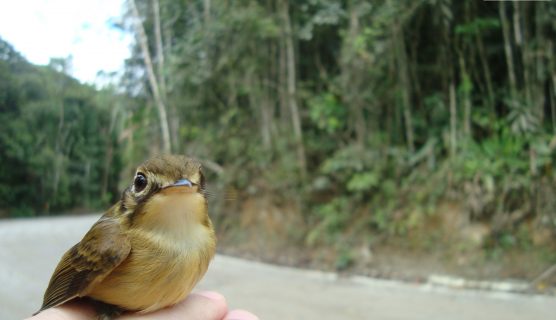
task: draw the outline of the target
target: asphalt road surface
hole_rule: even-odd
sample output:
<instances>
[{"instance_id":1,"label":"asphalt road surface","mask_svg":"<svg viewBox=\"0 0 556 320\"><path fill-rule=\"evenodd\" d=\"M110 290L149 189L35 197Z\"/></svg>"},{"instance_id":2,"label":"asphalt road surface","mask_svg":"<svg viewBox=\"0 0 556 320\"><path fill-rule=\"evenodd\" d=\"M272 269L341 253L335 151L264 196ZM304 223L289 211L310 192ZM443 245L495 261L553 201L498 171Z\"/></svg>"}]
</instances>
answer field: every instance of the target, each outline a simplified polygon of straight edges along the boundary
<instances>
[{"instance_id":1,"label":"asphalt road surface","mask_svg":"<svg viewBox=\"0 0 556 320\"><path fill-rule=\"evenodd\" d=\"M334 319L453 319L494 319L515 320L534 319L545 320L556 319L556 298L547 296L531 296L507 293L461 290L358 277L342 278L333 274L275 266L219 255L215 259L203 281L197 288L216 290L224 294L230 307L250 310L265 320L281 319L319 320ZM98 216L46 218L28 220L5 220L0 222L0 319L21 319L30 315L40 306L43 292L54 268L64 251L81 238Z\"/></svg>"}]
</instances>

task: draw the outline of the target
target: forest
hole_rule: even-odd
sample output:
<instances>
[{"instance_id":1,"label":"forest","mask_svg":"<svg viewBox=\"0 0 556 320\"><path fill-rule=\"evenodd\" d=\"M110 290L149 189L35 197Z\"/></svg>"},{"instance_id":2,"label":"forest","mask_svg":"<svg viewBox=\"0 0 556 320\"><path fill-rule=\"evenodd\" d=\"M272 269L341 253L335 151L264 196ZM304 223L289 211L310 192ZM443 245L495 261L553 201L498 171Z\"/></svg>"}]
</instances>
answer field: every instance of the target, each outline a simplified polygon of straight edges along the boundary
<instances>
[{"instance_id":1,"label":"forest","mask_svg":"<svg viewBox=\"0 0 556 320\"><path fill-rule=\"evenodd\" d=\"M66 60L53 58L49 66L30 65L10 44L0 40L0 217L34 216L102 210L118 199L138 163L156 153L184 153L203 160L212 190L213 215L222 238L235 242L265 238L256 250L265 251L270 242L289 247L315 248L311 257L339 270L363 263L371 250L384 244L431 253L447 242L455 243L446 255L479 249L488 259L497 260L507 251L536 252L537 269L556 262L556 176L556 3L434 0L397 1L313 0L172 1L168 0L129 0L126 13L114 25L135 35L137 42L118 85L101 89L81 84L65 74ZM267 259L302 265L305 258L291 261L275 256Z\"/></svg>"}]
</instances>

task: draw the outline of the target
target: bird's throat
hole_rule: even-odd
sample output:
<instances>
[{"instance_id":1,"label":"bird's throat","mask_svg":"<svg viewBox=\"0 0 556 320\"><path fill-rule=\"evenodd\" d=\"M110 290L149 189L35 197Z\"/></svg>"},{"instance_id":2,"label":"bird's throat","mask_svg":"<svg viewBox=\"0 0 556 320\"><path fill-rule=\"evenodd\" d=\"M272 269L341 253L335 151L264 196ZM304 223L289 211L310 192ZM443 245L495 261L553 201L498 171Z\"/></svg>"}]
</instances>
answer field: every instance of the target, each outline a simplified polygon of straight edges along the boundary
<instances>
[{"instance_id":1,"label":"bird's throat","mask_svg":"<svg viewBox=\"0 0 556 320\"><path fill-rule=\"evenodd\" d=\"M179 236L186 232L201 226L203 221L207 216L207 207L205 198L201 194L194 192L188 187L172 187L163 190L152 196L142 208L140 214L136 216L135 226L145 230L166 234L169 236Z\"/></svg>"}]
</instances>

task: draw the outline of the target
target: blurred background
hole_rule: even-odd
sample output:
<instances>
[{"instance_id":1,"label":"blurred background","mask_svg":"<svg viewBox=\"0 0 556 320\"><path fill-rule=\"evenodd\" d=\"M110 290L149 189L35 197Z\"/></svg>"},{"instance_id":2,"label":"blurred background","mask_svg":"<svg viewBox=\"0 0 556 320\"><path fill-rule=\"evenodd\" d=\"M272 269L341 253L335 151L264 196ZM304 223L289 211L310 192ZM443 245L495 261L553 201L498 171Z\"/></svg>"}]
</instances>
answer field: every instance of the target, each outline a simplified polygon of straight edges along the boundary
<instances>
[{"instance_id":1,"label":"blurred background","mask_svg":"<svg viewBox=\"0 0 556 320\"><path fill-rule=\"evenodd\" d=\"M286 265L413 281L417 282L436 272L480 280L516 279L532 283L537 291L554 294L556 250L556 2L518 2L430 0L402 1L314 0L246 0L240 1L194 0L65 1L27 0L0 4L0 218L20 218L101 212L119 199L122 190L130 184L136 165L153 155L167 152L188 154L203 160L210 187L211 214L219 235L219 252Z\"/></svg>"}]
</instances>

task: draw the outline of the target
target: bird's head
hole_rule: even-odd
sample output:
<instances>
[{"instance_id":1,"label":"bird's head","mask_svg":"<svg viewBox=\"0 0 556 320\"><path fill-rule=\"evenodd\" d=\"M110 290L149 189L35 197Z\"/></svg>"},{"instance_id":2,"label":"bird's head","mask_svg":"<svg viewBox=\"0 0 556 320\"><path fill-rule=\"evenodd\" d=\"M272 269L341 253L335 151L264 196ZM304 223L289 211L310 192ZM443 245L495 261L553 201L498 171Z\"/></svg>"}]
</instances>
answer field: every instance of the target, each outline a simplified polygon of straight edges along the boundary
<instances>
[{"instance_id":1,"label":"bird's head","mask_svg":"<svg viewBox=\"0 0 556 320\"><path fill-rule=\"evenodd\" d=\"M183 226L203 225L210 228L210 221L208 217L207 203L205 195L205 183L200 162L189 157L178 155L163 155L152 158L140 165L137 169L131 185L124 191L121 201L121 209L129 219L130 224L149 229L160 229L166 232L172 229L183 230Z\"/></svg>"}]
</instances>

